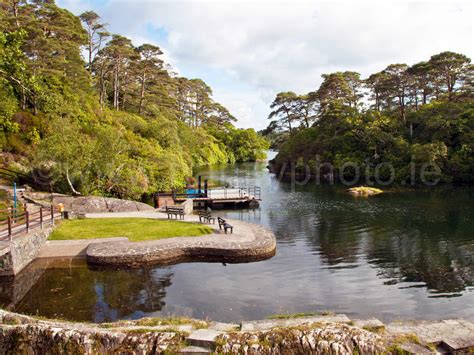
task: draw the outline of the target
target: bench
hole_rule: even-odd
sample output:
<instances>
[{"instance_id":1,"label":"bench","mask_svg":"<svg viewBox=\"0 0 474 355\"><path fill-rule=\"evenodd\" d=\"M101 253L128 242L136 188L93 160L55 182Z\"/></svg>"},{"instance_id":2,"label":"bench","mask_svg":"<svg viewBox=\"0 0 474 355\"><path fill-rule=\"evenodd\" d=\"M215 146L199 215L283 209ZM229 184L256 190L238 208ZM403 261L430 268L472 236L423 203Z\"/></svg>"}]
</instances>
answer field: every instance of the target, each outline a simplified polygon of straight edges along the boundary
<instances>
[{"instance_id":1,"label":"bench","mask_svg":"<svg viewBox=\"0 0 474 355\"><path fill-rule=\"evenodd\" d=\"M230 230L231 235L233 232L233 226L226 222L223 218L219 217L218 218L219 228L222 230L223 227L226 235L227 234L227 230Z\"/></svg>"},{"instance_id":2,"label":"bench","mask_svg":"<svg viewBox=\"0 0 474 355\"><path fill-rule=\"evenodd\" d=\"M215 217L212 216L210 212L204 211L198 211L199 220L202 224L203 221L209 223L212 221L213 224L215 224Z\"/></svg>"},{"instance_id":3,"label":"bench","mask_svg":"<svg viewBox=\"0 0 474 355\"><path fill-rule=\"evenodd\" d=\"M168 219L172 219L172 218L174 215L176 219L178 219L178 215L180 219L184 219L185 211L184 213L184 208L180 207L168 207L167 205L166 210L166 212L168 216Z\"/></svg>"}]
</instances>

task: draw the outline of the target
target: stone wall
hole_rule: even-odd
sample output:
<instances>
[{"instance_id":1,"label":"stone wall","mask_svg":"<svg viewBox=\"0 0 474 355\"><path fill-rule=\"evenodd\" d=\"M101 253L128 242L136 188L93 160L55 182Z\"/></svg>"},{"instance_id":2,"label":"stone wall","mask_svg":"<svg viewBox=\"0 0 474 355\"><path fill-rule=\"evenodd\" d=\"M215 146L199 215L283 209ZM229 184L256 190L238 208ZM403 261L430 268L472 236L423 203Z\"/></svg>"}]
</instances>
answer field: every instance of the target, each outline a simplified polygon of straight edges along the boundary
<instances>
[{"instance_id":1,"label":"stone wall","mask_svg":"<svg viewBox=\"0 0 474 355\"><path fill-rule=\"evenodd\" d=\"M17 274L32 261L37 257L41 248L42 248L54 227L50 226L43 229L36 229L27 234L14 237L12 241L4 241L0 242L0 276L13 276Z\"/></svg>"},{"instance_id":2,"label":"stone wall","mask_svg":"<svg viewBox=\"0 0 474 355\"><path fill-rule=\"evenodd\" d=\"M461 320L449 320L429 322L397 322L385 325L376 319L350 319L344 315L316 315L300 317L293 317L242 322L240 325L179 317L165 318L144 318L136 320L124 320L105 324L78 323L55 320L45 320L0 310L0 353L43 354L75 353L86 354L214 354L283 355L332 354L337 355L370 354L471 354L473 349L474 323Z\"/></svg>"}]
</instances>

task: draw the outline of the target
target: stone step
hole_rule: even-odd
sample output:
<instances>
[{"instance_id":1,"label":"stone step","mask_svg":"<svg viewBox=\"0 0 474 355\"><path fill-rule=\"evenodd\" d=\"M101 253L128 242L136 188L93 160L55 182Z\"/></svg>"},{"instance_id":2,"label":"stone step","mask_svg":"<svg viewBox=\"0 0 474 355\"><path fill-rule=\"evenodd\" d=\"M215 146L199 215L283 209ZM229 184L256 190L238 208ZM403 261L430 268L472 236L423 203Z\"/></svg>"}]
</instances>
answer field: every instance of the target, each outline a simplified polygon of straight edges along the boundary
<instances>
[{"instance_id":1,"label":"stone step","mask_svg":"<svg viewBox=\"0 0 474 355\"><path fill-rule=\"evenodd\" d=\"M422 346L418 344L412 343L406 343L399 346L403 351L410 355L416 355L421 354L419 355L426 354L440 354L437 352L435 352Z\"/></svg>"},{"instance_id":2,"label":"stone step","mask_svg":"<svg viewBox=\"0 0 474 355\"><path fill-rule=\"evenodd\" d=\"M179 353L182 354L194 355L198 355L211 354L212 352L209 348L196 346L187 346L187 347L180 349Z\"/></svg>"},{"instance_id":3,"label":"stone step","mask_svg":"<svg viewBox=\"0 0 474 355\"><path fill-rule=\"evenodd\" d=\"M190 334L186 339L187 343L194 346L201 347L213 348L215 344L215 339L224 332L208 329L199 329L190 333Z\"/></svg>"}]
</instances>

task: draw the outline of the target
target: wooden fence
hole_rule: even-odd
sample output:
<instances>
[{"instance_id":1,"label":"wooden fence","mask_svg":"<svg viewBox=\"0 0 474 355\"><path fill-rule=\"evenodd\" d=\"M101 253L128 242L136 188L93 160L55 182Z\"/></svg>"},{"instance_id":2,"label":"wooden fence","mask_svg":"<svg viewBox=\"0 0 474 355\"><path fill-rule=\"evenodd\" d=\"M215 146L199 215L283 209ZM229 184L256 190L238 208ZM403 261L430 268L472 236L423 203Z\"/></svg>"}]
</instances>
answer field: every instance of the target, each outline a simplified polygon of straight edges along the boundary
<instances>
[{"instance_id":1,"label":"wooden fence","mask_svg":"<svg viewBox=\"0 0 474 355\"><path fill-rule=\"evenodd\" d=\"M55 219L63 218L63 212L57 207L51 206L47 207L40 207L36 212L31 212L25 209L24 211L19 213L12 208L9 208L5 210L0 210L0 214L6 215L6 219L0 221L0 239L7 239L11 241L14 236L24 233L28 233L31 229L40 227L42 229L45 224L49 224L54 225Z\"/></svg>"}]
</instances>

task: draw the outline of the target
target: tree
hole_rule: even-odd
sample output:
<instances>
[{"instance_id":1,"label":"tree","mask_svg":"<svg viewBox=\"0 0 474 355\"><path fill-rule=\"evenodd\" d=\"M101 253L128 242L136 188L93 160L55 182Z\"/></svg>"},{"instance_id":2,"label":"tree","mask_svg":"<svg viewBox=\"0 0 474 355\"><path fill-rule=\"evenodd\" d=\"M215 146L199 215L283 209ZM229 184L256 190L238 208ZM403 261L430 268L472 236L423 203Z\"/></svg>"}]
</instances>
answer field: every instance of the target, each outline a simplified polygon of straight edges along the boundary
<instances>
[{"instance_id":1,"label":"tree","mask_svg":"<svg viewBox=\"0 0 474 355\"><path fill-rule=\"evenodd\" d=\"M337 72L329 74L322 74L323 81L316 93L318 99L320 103L320 110L323 112L328 109L331 104L337 104L348 105L352 107L356 106L361 96L359 92L362 82L360 79L360 74L355 72L345 71L347 72Z\"/></svg>"},{"instance_id":2,"label":"tree","mask_svg":"<svg viewBox=\"0 0 474 355\"><path fill-rule=\"evenodd\" d=\"M383 102L387 102L387 85L386 87L387 79L387 74L384 72L379 72L369 76L364 82L369 89L371 90L372 94L371 98L374 102L374 106L377 111L381 111Z\"/></svg>"},{"instance_id":3,"label":"tree","mask_svg":"<svg viewBox=\"0 0 474 355\"><path fill-rule=\"evenodd\" d=\"M51 134L41 142L39 153L37 157L39 165L43 164L52 169L52 174L57 181L61 183L63 179L73 194L78 195L82 194L78 190L78 186L87 182L87 174L83 174L90 169L91 159L92 147L90 138L82 136L80 133L80 128L75 121L57 119L52 122L51 129Z\"/></svg>"},{"instance_id":4,"label":"tree","mask_svg":"<svg viewBox=\"0 0 474 355\"><path fill-rule=\"evenodd\" d=\"M448 95L448 101L452 101L454 96L453 95L459 80L465 76L469 70L469 64L471 61L468 57L462 54L446 51L432 56L428 62L433 69L435 75L439 80L440 85L445 89Z\"/></svg>"},{"instance_id":5,"label":"tree","mask_svg":"<svg viewBox=\"0 0 474 355\"><path fill-rule=\"evenodd\" d=\"M268 119L272 119L277 118L277 121L282 125L287 127L291 134L294 128L292 123L300 118L297 113L298 100L298 96L293 92L282 92L278 93L275 99L270 106L273 111L269 115Z\"/></svg>"},{"instance_id":6,"label":"tree","mask_svg":"<svg viewBox=\"0 0 474 355\"><path fill-rule=\"evenodd\" d=\"M362 81L360 78L360 74L356 72L350 71L345 71L344 73L343 71L343 76L348 85L350 89L350 94L348 98L349 105L352 107L356 107L359 101L359 99L364 95L360 94L360 90L362 85Z\"/></svg>"},{"instance_id":7,"label":"tree","mask_svg":"<svg viewBox=\"0 0 474 355\"><path fill-rule=\"evenodd\" d=\"M101 47L109 35L109 34L106 30L106 24L100 22L100 16L92 11L86 11L79 16L82 22L85 24L88 36L88 43L87 47L88 55L88 69L91 74L92 72L92 65L95 54L99 51Z\"/></svg>"},{"instance_id":8,"label":"tree","mask_svg":"<svg viewBox=\"0 0 474 355\"><path fill-rule=\"evenodd\" d=\"M386 79L384 83L388 94L390 98L396 99L401 119L405 124L406 120L406 102L408 94L410 83L410 78L407 72L408 65L404 64L391 64L383 71L386 76Z\"/></svg>"},{"instance_id":9,"label":"tree","mask_svg":"<svg viewBox=\"0 0 474 355\"><path fill-rule=\"evenodd\" d=\"M229 123L232 124L232 122L236 122L237 120L229 111L229 110L222 105L218 103L213 103L211 112L210 116L206 119L206 124L210 124L220 126L224 126Z\"/></svg>"},{"instance_id":10,"label":"tree","mask_svg":"<svg viewBox=\"0 0 474 355\"><path fill-rule=\"evenodd\" d=\"M145 94L147 90L147 86L151 78L155 76L161 72L163 67L163 61L159 58L163 53L159 47L152 45L148 44L144 44L137 48L139 56L139 60L136 65L136 69L138 73L138 78L140 85L140 95L138 113L142 113L145 98Z\"/></svg>"},{"instance_id":11,"label":"tree","mask_svg":"<svg viewBox=\"0 0 474 355\"><path fill-rule=\"evenodd\" d=\"M122 99L124 94L122 91L122 87L127 77L128 72L127 71L130 62L136 58L136 53L130 39L124 37L119 35L113 35L112 38L103 49L98 52L96 58L99 62L103 62L98 65L102 70L106 70L110 75L107 82L111 83L112 89L112 105L114 109L119 110L120 106L120 96L122 93ZM102 73L98 73L99 77Z\"/></svg>"},{"instance_id":12,"label":"tree","mask_svg":"<svg viewBox=\"0 0 474 355\"><path fill-rule=\"evenodd\" d=\"M84 91L89 86L88 77L84 75L84 67L79 46L85 44L86 34L80 23L80 20L68 11L60 8L50 1L35 1L31 2L13 1L6 11L2 10L2 16L6 14L6 21L1 21L2 30L6 33L24 33L21 42L21 50L23 57L21 61L23 77L17 84L22 86L19 93L22 110L31 108L35 116L40 110L53 111L60 106L59 102L64 99L58 95L59 90L68 93L68 100L79 100L81 94L87 95Z\"/></svg>"},{"instance_id":13,"label":"tree","mask_svg":"<svg viewBox=\"0 0 474 355\"><path fill-rule=\"evenodd\" d=\"M301 121L303 125L308 129L316 119L317 107L317 97L315 92L311 92L303 95L298 95L295 100L295 110Z\"/></svg>"},{"instance_id":14,"label":"tree","mask_svg":"<svg viewBox=\"0 0 474 355\"><path fill-rule=\"evenodd\" d=\"M0 34L0 77L4 82L2 86L8 86L7 91L13 90L13 91L19 99L22 109L26 109L27 101L27 95L31 94L32 79L26 71L26 58L21 49L26 33L22 30L18 30L13 32Z\"/></svg>"},{"instance_id":15,"label":"tree","mask_svg":"<svg viewBox=\"0 0 474 355\"><path fill-rule=\"evenodd\" d=\"M432 66L428 62L424 61L425 62L420 62L413 65L407 69L407 73L413 78L413 85L415 92L415 100L417 99L418 91L419 90L421 91L422 103L423 105L427 103L429 95L432 93ZM415 105L417 106L417 101Z\"/></svg>"}]
</instances>

